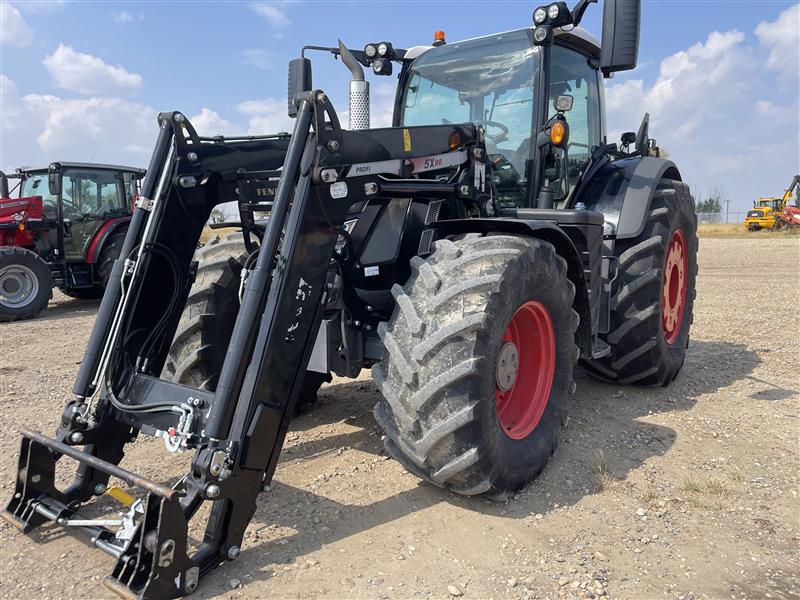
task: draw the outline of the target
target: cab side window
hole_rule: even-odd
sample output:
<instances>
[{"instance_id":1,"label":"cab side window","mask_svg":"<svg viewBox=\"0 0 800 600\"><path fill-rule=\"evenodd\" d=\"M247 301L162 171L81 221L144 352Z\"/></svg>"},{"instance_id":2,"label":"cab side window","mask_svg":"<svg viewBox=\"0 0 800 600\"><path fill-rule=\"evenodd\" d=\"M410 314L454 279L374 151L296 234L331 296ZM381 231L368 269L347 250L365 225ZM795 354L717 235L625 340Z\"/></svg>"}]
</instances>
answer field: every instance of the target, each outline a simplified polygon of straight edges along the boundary
<instances>
[{"instance_id":1,"label":"cab side window","mask_svg":"<svg viewBox=\"0 0 800 600\"><path fill-rule=\"evenodd\" d=\"M566 200L586 167L593 149L601 143L599 84L598 71L590 66L586 55L562 46L554 45L552 49L551 60L552 65L549 95L549 117L555 115L554 100L559 95L572 95L574 100L572 110L565 114L569 125L568 164L566 176L556 190L556 199Z\"/></svg>"}]
</instances>

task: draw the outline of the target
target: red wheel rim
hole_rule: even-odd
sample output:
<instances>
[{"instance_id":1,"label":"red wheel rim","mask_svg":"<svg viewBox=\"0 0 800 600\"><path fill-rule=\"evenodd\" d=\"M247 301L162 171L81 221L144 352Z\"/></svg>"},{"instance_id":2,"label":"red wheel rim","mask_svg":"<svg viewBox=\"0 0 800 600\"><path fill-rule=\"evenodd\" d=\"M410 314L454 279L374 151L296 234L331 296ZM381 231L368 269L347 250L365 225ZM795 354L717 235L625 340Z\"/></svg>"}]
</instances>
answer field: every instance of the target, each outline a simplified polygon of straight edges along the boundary
<instances>
[{"instance_id":1,"label":"red wheel rim","mask_svg":"<svg viewBox=\"0 0 800 600\"><path fill-rule=\"evenodd\" d=\"M555 341L552 323L548 310L538 301L529 301L516 311L503 335L503 343L499 352L496 373L496 413L501 426L507 436L516 440L525 438L536 428L544 412L549 398L554 376L555 364Z\"/></svg>"},{"instance_id":2,"label":"red wheel rim","mask_svg":"<svg viewBox=\"0 0 800 600\"><path fill-rule=\"evenodd\" d=\"M681 328L686 300L688 263L685 237L682 229L677 229L672 234L666 255L663 278L662 295L662 327L665 340L669 344L673 344L678 338Z\"/></svg>"}]
</instances>

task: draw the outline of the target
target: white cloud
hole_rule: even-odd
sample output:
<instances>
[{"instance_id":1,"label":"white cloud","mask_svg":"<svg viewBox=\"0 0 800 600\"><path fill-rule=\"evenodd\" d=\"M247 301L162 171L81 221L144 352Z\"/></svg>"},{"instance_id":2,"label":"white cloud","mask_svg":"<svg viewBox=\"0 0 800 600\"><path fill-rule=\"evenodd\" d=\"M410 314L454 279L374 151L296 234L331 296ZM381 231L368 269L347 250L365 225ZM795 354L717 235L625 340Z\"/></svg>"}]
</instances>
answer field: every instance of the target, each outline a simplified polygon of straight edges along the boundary
<instances>
[{"instance_id":1,"label":"white cloud","mask_svg":"<svg viewBox=\"0 0 800 600\"><path fill-rule=\"evenodd\" d=\"M204 107L199 114L189 118L189 120L200 135L207 136L221 135L225 136L243 134L244 132L242 127L237 126L221 117L218 113L208 108Z\"/></svg>"},{"instance_id":2,"label":"white cloud","mask_svg":"<svg viewBox=\"0 0 800 600\"><path fill-rule=\"evenodd\" d=\"M146 106L117 98L64 99L56 96L31 94L22 98L23 105L42 120L45 126L36 138L39 147L49 153L77 151L85 154L91 147L98 157L104 155L100 148L116 145L135 145L135 138L143 131L151 130L151 134L146 138L152 138L156 132L156 111Z\"/></svg>"},{"instance_id":3,"label":"white cloud","mask_svg":"<svg viewBox=\"0 0 800 600\"><path fill-rule=\"evenodd\" d=\"M6 77L0 76L3 134L0 149L0 168L7 170L24 165L41 165L53 160L92 161L138 165L145 165L158 131L157 111L151 107L119 98L97 97L74 99L67 99L52 95L31 94L21 95L15 83Z\"/></svg>"},{"instance_id":4,"label":"white cloud","mask_svg":"<svg viewBox=\"0 0 800 600\"><path fill-rule=\"evenodd\" d=\"M142 13L135 14L135 15L127 11L112 11L112 19L115 23L122 24L127 24L134 23L142 21L144 17Z\"/></svg>"},{"instance_id":5,"label":"white cloud","mask_svg":"<svg viewBox=\"0 0 800 600\"><path fill-rule=\"evenodd\" d=\"M2 1L0 4L0 45L16 47L25 47L30 45L33 41L33 31L28 25L18 10L8 2Z\"/></svg>"},{"instance_id":6,"label":"white cloud","mask_svg":"<svg viewBox=\"0 0 800 600\"><path fill-rule=\"evenodd\" d=\"M384 82L372 83L370 91L370 124L372 128L391 127L394 104L396 86L392 83Z\"/></svg>"},{"instance_id":7,"label":"white cloud","mask_svg":"<svg viewBox=\"0 0 800 600\"><path fill-rule=\"evenodd\" d=\"M800 4L796 4L781 13L775 22L760 22L754 32L762 45L771 49L766 64L767 68L778 71L780 82L790 84L796 82L800 76L800 15Z\"/></svg>"},{"instance_id":8,"label":"white cloud","mask_svg":"<svg viewBox=\"0 0 800 600\"><path fill-rule=\"evenodd\" d=\"M129 93L138 91L141 87L143 80L141 75L130 72L120 66L109 65L101 59L91 55L75 51L72 47L61 44L55 51L44 59L43 63L51 75L54 85L60 88L89 95L97 94L110 95L116 93Z\"/></svg>"},{"instance_id":9,"label":"white cloud","mask_svg":"<svg viewBox=\"0 0 800 600\"><path fill-rule=\"evenodd\" d=\"M257 14L266 20L269 25L274 29L284 29L290 25L291 21L286 12L285 7L285 3L273 2L267 2L259 1L250 3L251 9Z\"/></svg>"},{"instance_id":10,"label":"white cloud","mask_svg":"<svg viewBox=\"0 0 800 600\"><path fill-rule=\"evenodd\" d=\"M748 46L742 33L735 31L713 32L705 40L662 60L658 77L649 85L637 78L608 86L606 95L609 141L618 142L621 131L636 131L644 111L651 112L650 134L678 165L685 180L707 190L718 182L730 191L733 206L746 208L769 180L782 179L788 173L796 171L800 158L796 141L798 137L797 97L784 103L773 97L768 101L755 95L764 87L756 84L764 74L755 48ZM759 176L753 177L753 166L757 160ZM794 106L781 106L790 101ZM781 127L774 127L778 119Z\"/></svg>"},{"instance_id":11,"label":"white cloud","mask_svg":"<svg viewBox=\"0 0 800 600\"><path fill-rule=\"evenodd\" d=\"M277 100L273 98L259 100L250 100L240 103L237 107L238 112L249 117L248 133L253 135L279 133L285 131L292 132L294 125L294 120L288 117L287 104L285 100Z\"/></svg>"},{"instance_id":12,"label":"white cloud","mask_svg":"<svg viewBox=\"0 0 800 600\"><path fill-rule=\"evenodd\" d=\"M246 49L241 52L243 64L256 67L265 70L271 70L273 65L274 57L272 52L263 48L256 48L254 49Z\"/></svg>"},{"instance_id":13,"label":"white cloud","mask_svg":"<svg viewBox=\"0 0 800 600\"><path fill-rule=\"evenodd\" d=\"M18 96L18 88L13 80L4 75L0 74L0 126L4 132L14 129L20 123L20 109L17 102Z\"/></svg>"}]
</instances>

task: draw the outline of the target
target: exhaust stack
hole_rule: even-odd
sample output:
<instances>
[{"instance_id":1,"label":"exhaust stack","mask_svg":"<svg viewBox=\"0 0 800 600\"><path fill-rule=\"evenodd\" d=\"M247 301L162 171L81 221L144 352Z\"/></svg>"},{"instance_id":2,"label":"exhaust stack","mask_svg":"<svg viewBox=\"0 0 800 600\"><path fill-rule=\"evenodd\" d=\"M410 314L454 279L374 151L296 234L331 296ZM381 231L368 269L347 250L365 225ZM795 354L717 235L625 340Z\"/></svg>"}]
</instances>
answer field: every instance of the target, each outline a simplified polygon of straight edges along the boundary
<instances>
[{"instance_id":1,"label":"exhaust stack","mask_svg":"<svg viewBox=\"0 0 800 600\"><path fill-rule=\"evenodd\" d=\"M369 82L365 78L362 66L339 38L339 50L342 61L352 73L352 79L349 84L349 97L348 101L349 115L349 129L354 130L370 129L370 103Z\"/></svg>"},{"instance_id":2,"label":"exhaust stack","mask_svg":"<svg viewBox=\"0 0 800 600\"><path fill-rule=\"evenodd\" d=\"M0 198L7 198L10 196L9 193L8 180L6 175L0 170Z\"/></svg>"}]
</instances>

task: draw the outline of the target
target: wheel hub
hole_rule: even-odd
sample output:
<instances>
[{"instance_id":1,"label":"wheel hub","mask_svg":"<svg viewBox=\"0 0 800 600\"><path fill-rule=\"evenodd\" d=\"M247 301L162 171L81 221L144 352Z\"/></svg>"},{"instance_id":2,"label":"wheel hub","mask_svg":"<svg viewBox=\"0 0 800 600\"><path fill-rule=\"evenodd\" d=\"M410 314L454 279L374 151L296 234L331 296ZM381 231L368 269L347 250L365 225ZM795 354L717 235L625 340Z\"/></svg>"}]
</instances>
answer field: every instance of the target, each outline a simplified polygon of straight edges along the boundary
<instances>
[{"instance_id":1,"label":"wheel hub","mask_svg":"<svg viewBox=\"0 0 800 600\"><path fill-rule=\"evenodd\" d=\"M37 294L39 289L39 283L37 278L33 272L29 268L22 265L9 265L0 270L0 304L8 308L21 308L33 301Z\"/></svg>"},{"instance_id":2,"label":"wheel hub","mask_svg":"<svg viewBox=\"0 0 800 600\"><path fill-rule=\"evenodd\" d=\"M554 377L555 365L555 338L553 326L548 310L539 301L528 301L516 311L503 335L503 342L498 355L496 371L496 412L499 423L505 434L512 439L518 440L526 438L536 427L541 419L548 402Z\"/></svg>"},{"instance_id":3,"label":"wheel hub","mask_svg":"<svg viewBox=\"0 0 800 600\"><path fill-rule=\"evenodd\" d=\"M665 260L662 291L662 329L668 345L674 343L680 333L686 298L688 262L685 237L681 229L677 229L671 236Z\"/></svg>"},{"instance_id":4,"label":"wheel hub","mask_svg":"<svg viewBox=\"0 0 800 600\"><path fill-rule=\"evenodd\" d=\"M504 392L510 390L516 381L519 368L519 355L516 345L512 342L506 342L501 349L497 362L496 377L497 387Z\"/></svg>"}]
</instances>

